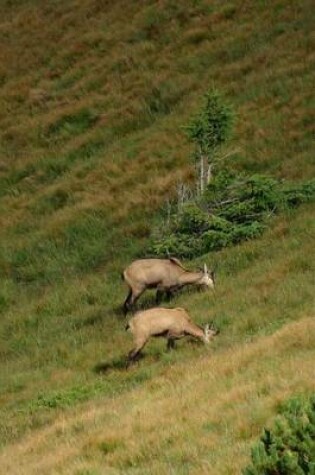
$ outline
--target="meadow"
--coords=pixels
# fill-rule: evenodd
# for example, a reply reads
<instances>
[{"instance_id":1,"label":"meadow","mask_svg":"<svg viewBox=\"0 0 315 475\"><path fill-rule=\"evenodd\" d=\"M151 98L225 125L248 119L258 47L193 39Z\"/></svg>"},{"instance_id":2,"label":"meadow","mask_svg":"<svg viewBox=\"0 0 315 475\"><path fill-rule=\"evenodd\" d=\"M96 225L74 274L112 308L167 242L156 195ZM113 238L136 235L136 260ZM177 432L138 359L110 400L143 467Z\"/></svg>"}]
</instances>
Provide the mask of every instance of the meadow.
<instances>
[{"instance_id":1,"label":"meadow","mask_svg":"<svg viewBox=\"0 0 315 475\"><path fill-rule=\"evenodd\" d=\"M204 263L218 268L216 292L182 291L169 305L187 307L196 323L214 320L221 332L208 347L189 341L180 342L176 351L167 354L164 341L150 341L140 362L127 372L124 367L125 356L133 344L120 309L127 291L119 274L132 259L144 256L151 230L158 225L165 201L175 195L178 182L194 183L192 148L182 129L200 106L203 94L213 85L223 91L237 113L234 137L223 152L230 155L230 166L236 170L263 173L297 183L314 177L313 77L312 4L307 0L294 3L283 1L158 1L54 0L50 2L3 0L0 28L0 248L0 473L21 474L237 474L248 464L251 444L256 441L264 426L271 424L281 404L293 395L314 393L315 324L314 319L314 207L312 203L270 219L268 230L260 238L184 263L192 269ZM154 294L149 292L138 304L143 307L152 305Z\"/></svg>"}]
</instances>

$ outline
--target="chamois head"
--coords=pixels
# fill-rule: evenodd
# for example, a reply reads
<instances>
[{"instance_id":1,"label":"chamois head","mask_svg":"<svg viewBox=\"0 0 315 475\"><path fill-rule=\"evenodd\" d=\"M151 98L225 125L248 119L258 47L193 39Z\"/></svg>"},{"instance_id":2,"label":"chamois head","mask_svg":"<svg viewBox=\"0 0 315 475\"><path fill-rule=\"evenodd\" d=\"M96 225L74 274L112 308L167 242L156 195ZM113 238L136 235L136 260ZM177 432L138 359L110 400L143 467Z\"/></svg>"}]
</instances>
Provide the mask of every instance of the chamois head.
<instances>
[{"instance_id":1,"label":"chamois head","mask_svg":"<svg viewBox=\"0 0 315 475\"><path fill-rule=\"evenodd\" d=\"M204 328L204 341L205 343L209 343L210 339L219 333L219 330L214 326L213 322L210 324L206 324Z\"/></svg>"},{"instance_id":2,"label":"chamois head","mask_svg":"<svg viewBox=\"0 0 315 475\"><path fill-rule=\"evenodd\" d=\"M205 263L202 272L203 274L199 282L201 286L209 288L214 289L215 284L214 275L214 271L211 271L209 272L206 264Z\"/></svg>"}]
</instances>

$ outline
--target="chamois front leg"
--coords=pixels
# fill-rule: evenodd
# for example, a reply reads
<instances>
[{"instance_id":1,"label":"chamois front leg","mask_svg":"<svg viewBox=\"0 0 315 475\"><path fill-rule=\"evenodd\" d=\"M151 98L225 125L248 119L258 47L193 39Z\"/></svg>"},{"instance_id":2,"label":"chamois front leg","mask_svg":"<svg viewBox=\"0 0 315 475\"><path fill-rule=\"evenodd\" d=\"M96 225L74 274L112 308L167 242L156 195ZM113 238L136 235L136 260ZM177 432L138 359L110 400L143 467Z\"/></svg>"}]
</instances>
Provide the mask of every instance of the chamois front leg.
<instances>
[{"instance_id":1,"label":"chamois front leg","mask_svg":"<svg viewBox=\"0 0 315 475\"><path fill-rule=\"evenodd\" d=\"M123 305L123 309L124 315L125 317L130 309L130 302L132 295L132 290L130 289L126 299L125 300L124 304Z\"/></svg>"},{"instance_id":2,"label":"chamois front leg","mask_svg":"<svg viewBox=\"0 0 315 475\"><path fill-rule=\"evenodd\" d=\"M139 353L135 348L128 353L126 364L126 369L128 369L131 365L135 363L139 356Z\"/></svg>"},{"instance_id":3,"label":"chamois front leg","mask_svg":"<svg viewBox=\"0 0 315 475\"><path fill-rule=\"evenodd\" d=\"M169 351L175 348L175 339L171 338L168 338L167 341L167 350Z\"/></svg>"},{"instance_id":4,"label":"chamois front leg","mask_svg":"<svg viewBox=\"0 0 315 475\"><path fill-rule=\"evenodd\" d=\"M175 347L175 341L180 338L181 338L181 335L178 334L171 331L169 331L166 337L167 339L167 349L168 351L174 349Z\"/></svg>"},{"instance_id":5,"label":"chamois front leg","mask_svg":"<svg viewBox=\"0 0 315 475\"><path fill-rule=\"evenodd\" d=\"M170 302L173 296L173 291L170 289L169 288L166 292L167 301Z\"/></svg>"},{"instance_id":6,"label":"chamois front leg","mask_svg":"<svg viewBox=\"0 0 315 475\"><path fill-rule=\"evenodd\" d=\"M162 289L158 288L156 292L156 305L159 305L161 302L164 291Z\"/></svg>"},{"instance_id":7,"label":"chamois front leg","mask_svg":"<svg viewBox=\"0 0 315 475\"><path fill-rule=\"evenodd\" d=\"M161 302L163 294L164 294L165 292L167 301L169 301L172 299L173 295L173 289L171 288L166 288L159 286L157 287L156 298L156 305L159 305Z\"/></svg>"}]
</instances>

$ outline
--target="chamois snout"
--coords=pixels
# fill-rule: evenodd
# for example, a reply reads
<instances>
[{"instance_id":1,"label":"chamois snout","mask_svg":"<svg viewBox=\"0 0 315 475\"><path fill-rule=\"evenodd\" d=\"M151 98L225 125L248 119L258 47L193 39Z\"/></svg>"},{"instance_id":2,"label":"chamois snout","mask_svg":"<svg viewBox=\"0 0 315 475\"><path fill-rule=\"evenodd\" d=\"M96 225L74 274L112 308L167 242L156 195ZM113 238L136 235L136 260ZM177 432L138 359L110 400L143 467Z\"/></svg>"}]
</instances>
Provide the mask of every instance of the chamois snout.
<instances>
[{"instance_id":1,"label":"chamois snout","mask_svg":"<svg viewBox=\"0 0 315 475\"><path fill-rule=\"evenodd\" d=\"M209 324L206 324L204 328L204 339L205 343L209 343L210 340L215 336L220 333L219 329L216 328L213 323Z\"/></svg>"}]
</instances>

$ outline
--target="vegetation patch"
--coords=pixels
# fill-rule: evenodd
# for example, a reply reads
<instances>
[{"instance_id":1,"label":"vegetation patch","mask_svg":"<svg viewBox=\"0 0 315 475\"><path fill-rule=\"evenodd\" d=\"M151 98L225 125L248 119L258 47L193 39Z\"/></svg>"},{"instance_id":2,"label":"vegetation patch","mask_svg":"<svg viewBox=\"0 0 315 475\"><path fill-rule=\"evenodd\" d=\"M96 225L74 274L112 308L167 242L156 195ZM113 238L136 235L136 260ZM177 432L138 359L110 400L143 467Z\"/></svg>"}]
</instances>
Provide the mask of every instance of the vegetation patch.
<instances>
[{"instance_id":1,"label":"vegetation patch","mask_svg":"<svg viewBox=\"0 0 315 475\"><path fill-rule=\"evenodd\" d=\"M123 442L119 440L115 440L109 439L108 440L104 440L101 442L100 442L98 446L100 451L105 455L106 455L113 452L118 448L123 447Z\"/></svg>"},{"instance_id":2,"label":"vegetation patch","mask_svg":"<svg viewBox=\"0 0 315 475\"><path fill-rule=\"evenodd\" d=\"M63 390L40 394L37 398L30 402L26 409L32 412L45 408L54 409L70 407L100 395L105 396L112 396L120 394L133 388L152 378L152 369L142 368L135 373L126 374L126 376L122 379L116 375L113 374L112 379L104 379L100 378L96 381L94 383L77 385ZM116 366L111 369L125 369L125 361L121 360L115 362Z\"/></svg>"},{"instance_id":3,"label":"vegetation patch","mask_svg":"<svg viewBox=\"0 0 315 475\"><path fill-rule=\"evenodd\" d=\"M191 258L260 236L265 229L271 216L314 199L315 195L315 179L301 184L291 184L262 175L252 175L238 174L225 169L219 172L208 185L204 193L200 198L188 200L179 210L176 202L172 206L172 210L168 209L168 213L163 224L155 233L151 247L153 253L160 256L171 252L182 257Z\"/></svg>"},{"instance_id":4,"label":"vegetation patch","mask_svg":"<svg viewBox=\"0 0 315 475\"><path fill-rule=\"evenodd\" d=\"M67 205L75 203L73 197L67 190L60 188L53 192L40 198L32 208L35 213L42 214L50 214L66 206Z\"/></svg>"},{"instance_id":5,"label":"vegetation patch","mask_svg":"<svg viewBox=\"0 0 315 475\"><path fill-rule=\"evenodd\" d=\"M315 180L299 184L291 184L263 175L250 175L233 171L221 156L221 149L231 135L234 118L233 110L217 90L212 90L205 95L203 106L187 127L188 136L195 144L194 158L197 174L196 193L184 186L179 187L178 200L173 205L169 203L165 222L154 234L151 252L159 256L172 253L182 257L191 258L254 238L261 235L270 216L281 211L295 207L315 198Z\"/></svg>"},{"instance_id":6,"label":"vegetation patch","mask_svg":"<svg viewBox=\"0 0 315 475\"><path fill-rule=\"evenodd\" d=\"M96 397L97 395L106 393L110 395L111 389L107 382L99 381L94 384L86 385L83 384L59 391L56 391L49 394L40 394L37 399L29 403L29 408L31 412L35 412L39 409L47 408L51 409L66 408L87 400L92 397ZM114 388L112 392L115 392Z\"/></svg>"},{"instance_id":7,"label":"vegetation patch","mask_svg":"<svg viewBox=\"0 0 315 475\"><path fill-rule=\"evenodd\" d=\"M89 128L96 122L98 115L94 110L87 108L83 108L77 112L72 114L65 115L58 119L53 123L49 126L45 134L45 137L58 136L58 140L67 139L73 136L78 135L84 132Z\"/></svg>"},{"instance_id":8,"label":"vegetation patch","mask_svg":"<svg viewBox=\"0 0 315 475\"><path fill-rule=\"evenodd\" d=\"M315 395L306 400L298 397L291 400L283 406L281 413L276 420L272 429L264 429L264 432L259 441L252 449L252 464L243 471L243 475L274 475L278 474L293 475L298 475L311 474L315 473Z\"/></svg>"}]
</instances>

